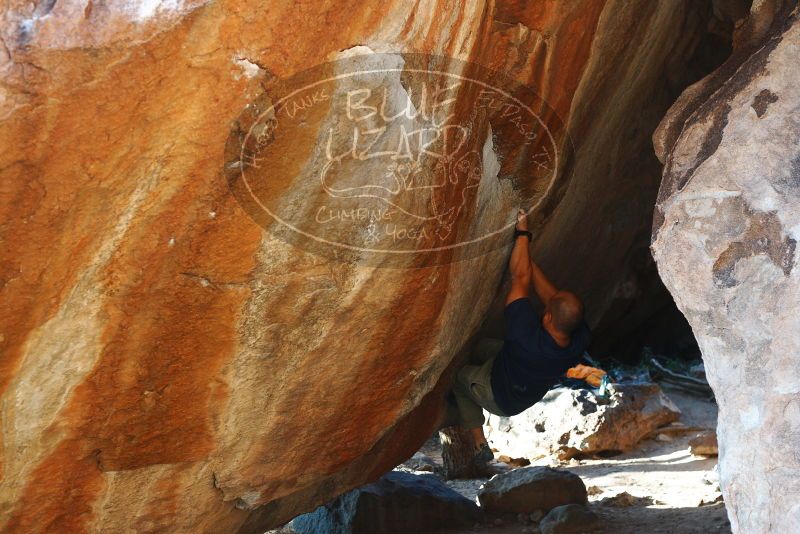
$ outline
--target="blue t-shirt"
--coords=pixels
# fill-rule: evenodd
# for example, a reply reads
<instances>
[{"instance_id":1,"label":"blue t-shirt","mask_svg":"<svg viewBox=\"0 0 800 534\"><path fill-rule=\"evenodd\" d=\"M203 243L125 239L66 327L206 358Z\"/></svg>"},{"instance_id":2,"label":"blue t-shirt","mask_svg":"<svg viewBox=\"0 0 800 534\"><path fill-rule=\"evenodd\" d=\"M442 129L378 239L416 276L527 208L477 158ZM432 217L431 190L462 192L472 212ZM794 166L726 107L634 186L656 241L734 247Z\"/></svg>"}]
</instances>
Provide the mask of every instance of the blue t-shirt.
<instances>
[{"instance_id":1,"label":"blue t-shirt","mask_svg":"<svg viewBox=\"0 0 800 534\"><path fill-rule=\"evenodd\" d=\"M493 365L491 375L491 384L496 404L507 415L517 415L537 402L561 379L568 369L578 364L590 341L590 330L583 320L570 337L570 344L566 347L560 347L542 325L529 298L525 297L513 301L506 306L504 313L506 325L506 335L504 344Z\"/></svg>"}]
</instances>

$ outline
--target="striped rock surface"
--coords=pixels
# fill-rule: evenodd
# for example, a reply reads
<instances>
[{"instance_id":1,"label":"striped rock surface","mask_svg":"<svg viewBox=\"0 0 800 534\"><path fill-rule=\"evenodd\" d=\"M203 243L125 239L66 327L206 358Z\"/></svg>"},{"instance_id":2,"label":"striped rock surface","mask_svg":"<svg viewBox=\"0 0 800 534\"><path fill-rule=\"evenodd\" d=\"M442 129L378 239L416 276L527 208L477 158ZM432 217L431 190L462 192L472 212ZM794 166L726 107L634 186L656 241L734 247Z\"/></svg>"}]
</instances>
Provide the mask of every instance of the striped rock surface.
<instances>
[{"instance_id":1,"label":"striped rock surface","mask_svg":"<svg viewBox=\"0 0 800 534\"><path fill-rule=\"evenodd\" d=\"M0 199L2 243L0 250L0 532L261 532L379 475L412 453L433 429L453 359L479 325L501 281L508 246L494 246L420 265L412 256L390 265L311 253L255 223L230 192L223 167L231 126L269 82L354 52L423 52L486 65L531 86L566 124L577 147L548 182L536 212L537 252L559 281L584 292L595 319L631 290L637 261L646 250L649 218L660 170L649 146L649 135L675 95L671 92L705 25L706 2L599 1L467 2L316 1L304 2L124 0L119 2L10 0L3 4L0 57ZM467 200L449 240L510 222L522 192L543 184L513 182L485 163L497 158L485 119L467 146L483 156L479 187L466 198L463 183L451 193ZM281 164L307 165L325 139L303 136L287 140ZM476 95L463 93L452 105L455 110L474 108ZM280 193L297 202L300 188L289 179Z\"/></svg>"}]
</instances>

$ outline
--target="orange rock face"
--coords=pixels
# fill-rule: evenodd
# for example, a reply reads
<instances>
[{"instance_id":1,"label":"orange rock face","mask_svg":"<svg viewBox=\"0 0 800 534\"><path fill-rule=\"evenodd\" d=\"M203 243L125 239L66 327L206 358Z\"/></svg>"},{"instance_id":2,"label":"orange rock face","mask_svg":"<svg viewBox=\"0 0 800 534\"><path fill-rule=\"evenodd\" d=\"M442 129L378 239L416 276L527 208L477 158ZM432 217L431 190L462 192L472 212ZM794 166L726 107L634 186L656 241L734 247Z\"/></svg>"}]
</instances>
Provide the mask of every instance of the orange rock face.
<instances>
[{"instance_id":1,"label":"orange rock face","mask_svg":"<svg viewBox=\"0 0 800 534\"><path fill-rule=\"evenodd\" d=\"M256 532L280 523L380 474L411 454L431 431L440 412L450 364L482 320L502 278L508 246L498 238L474 240L505 228L519 203L534 203L538 253L560 281L584 292L595 319L614 307L621 287L630 287L631 263L646 243L659 169L647 146L650 132L671 100L665 74L691 55L690 37L702 29L705 9L696 2L664 5L650 1L416 2L130 1L107 3L8 1L3 8L0 102L0 232L0 411L0 528L4 532ZM312 249L284 235L273 217L261 219L229 189L240 183L226 146L244 127L247 107L284 80L307 68L358 54L382 53L400 59L405 51L455 59L443 66L464 76L470 65L483 65L531 88L537 116L556 132L552 146L563 157L544 174L532 171L536 142L521 148L506 134L516 123L481 105L479 91L464 90L444 105L457 118L475 118L457 154L471 154L464 179L436 192L423 192L401 208L461 207L451 219L433 218L446 229L434 255L405 254L400 257ZM305 123L276 131L265 168L283 178L262 192L289 213L317 214L328 198L298 178L320 172L326 130L343 116L323 106L309 111ZM379 167L360 164L334 175L364 184ZM435 166L421 166L422 177L441 177ZM404 88L402 78L375 87ZM456 244L476 241L465 254Z\"/></svg>"}]
</instances>

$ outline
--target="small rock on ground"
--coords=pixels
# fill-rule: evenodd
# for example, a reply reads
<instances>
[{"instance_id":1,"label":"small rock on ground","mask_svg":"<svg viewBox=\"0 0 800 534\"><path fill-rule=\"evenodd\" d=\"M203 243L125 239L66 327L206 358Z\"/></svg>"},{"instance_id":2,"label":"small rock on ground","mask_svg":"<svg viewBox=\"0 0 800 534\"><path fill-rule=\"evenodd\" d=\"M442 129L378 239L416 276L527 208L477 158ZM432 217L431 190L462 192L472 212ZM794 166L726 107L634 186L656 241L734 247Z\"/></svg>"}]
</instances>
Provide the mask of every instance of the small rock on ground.
<instances>
[{"instance_id":1,"label":"small rock on ground","mask_svg":"<svg viewBox=\"0 0 800 534\"><path fill-rule=\"evenodd\" d=\"M604 505L619 507L642 506L647 506L655 504L654 500L650 497L638 497L626 492L622 492L617 495L600 500L599 502Z\"/></svg>"},{"instance_id":2,"label":"small rock on ground","mask_svg":"<svg viewBox=\"0 0 800 534\"><path fill-rule=\"evenodd\" d=\"M519 469L495 476L482 486L478 494L478 500L485 509L492 511L500 511L530 513L536 510L548 511L555 507L566 504L586 504L588 499L585 485L579 476L566 470L559 470L546 467L539 466Z\"/></svg>"},{"instance_id":3,"label":"small rock on ground","mask_svg":"<svg viewBox=\"0 0 800 534\"><path fill-rule=\"evenodd\" d=\"M542 518L544 516L544 512L541 510L535 510L529 514L529 518L531 522L539 522Z\"/></svg>"},{"instance_id":4,"label":"small rock on ground","mask_svg":"<svg viewBox=\"0 0 800 534\"><path fill-rule=\"evenodd\" d=\"M690 441L689 444L690 451L693 455L702 456L718 456L718 446L716 433L713 431L706 431L699 434Z\"/></svg>"},{"instance_id":5,"label":"small rock on ground","mask_svg":"<svg viewBox=\"0 0 800 534\"><path fill-rule=\"evenodd\" d=\"M587 487L587 494L590 496L598 495L603 493L603 489L595 485L594 485Z\"/></svg>"},{"instance_id":6,"label":"small rock on ground","mask_svg":"<svg viewBox=\"0 0 800 534\"><path fill-rule=\"evenodd\" d=\"M539 526L542 534L579 534L590 531L598 525L599 519L597 515L584 506L575 504L571 504L557 507L550 511L542 520Z\"/></svg>"}]
</instances>

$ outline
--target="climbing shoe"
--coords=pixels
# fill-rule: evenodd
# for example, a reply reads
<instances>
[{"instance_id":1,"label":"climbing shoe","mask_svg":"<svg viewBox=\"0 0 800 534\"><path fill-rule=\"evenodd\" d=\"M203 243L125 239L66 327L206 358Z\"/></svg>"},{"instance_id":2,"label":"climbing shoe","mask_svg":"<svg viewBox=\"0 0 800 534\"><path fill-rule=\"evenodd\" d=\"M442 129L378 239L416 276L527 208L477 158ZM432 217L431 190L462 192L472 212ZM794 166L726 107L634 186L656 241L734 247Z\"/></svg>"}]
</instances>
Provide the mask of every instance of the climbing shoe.
<instances>
[{"instance_id":1,"label":"climbing shoe","mask_svg":"<svg viewBox=\"0 0 800 534\"><path fill-rule=\"evenodd\" d=\"M479 452L475 455L474 460L478 463L486 464L490 462L494 459L494 455L488 444L484 443L480 446Z\"/></svg>"}]
</instances>

